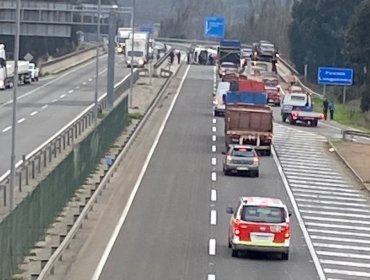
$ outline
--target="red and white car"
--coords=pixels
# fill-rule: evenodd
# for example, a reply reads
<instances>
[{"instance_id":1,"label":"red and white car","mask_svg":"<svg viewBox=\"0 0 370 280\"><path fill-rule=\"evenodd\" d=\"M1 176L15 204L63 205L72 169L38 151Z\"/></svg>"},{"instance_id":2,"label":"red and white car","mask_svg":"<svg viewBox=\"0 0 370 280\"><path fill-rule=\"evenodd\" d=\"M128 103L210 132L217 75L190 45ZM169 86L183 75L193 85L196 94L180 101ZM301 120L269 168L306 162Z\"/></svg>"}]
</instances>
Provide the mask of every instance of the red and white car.
<instances>
[{"instance_id":1,"label":"red and white car","mask_svg":"<svg viewBox=\"0 0 370 280\"><path fill-rule=\"evenodd\" d=\"M228 244L232 251L232 257L238 257L241 251L254 251L270 253L281 253L282 260L288 260L289 256L289 250L291 234L290 227L290 214L286 206L280 199L263 197L240 197L237 205L235 209L231 207L227 207L227 213L232 214L229 226L228 237Z\"/></svg>"}]
</instances>

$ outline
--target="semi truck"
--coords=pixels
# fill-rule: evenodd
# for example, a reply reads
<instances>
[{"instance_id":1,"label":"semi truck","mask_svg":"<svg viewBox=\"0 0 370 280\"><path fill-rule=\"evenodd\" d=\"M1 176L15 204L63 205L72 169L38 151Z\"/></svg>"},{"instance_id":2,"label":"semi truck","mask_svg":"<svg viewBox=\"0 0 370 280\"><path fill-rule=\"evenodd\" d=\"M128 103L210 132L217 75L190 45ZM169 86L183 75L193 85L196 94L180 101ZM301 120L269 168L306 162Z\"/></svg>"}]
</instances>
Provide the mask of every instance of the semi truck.
<instances>
[{"instance_id":1,"label":"semi truck","mask_svg":"<svg viewBox=\"0 0 370 280\"><path fill-rule=\"evenodd\" d=\"M240 67L241 51L241 45L240 41L234 40L222 40L218 48L217 52L218 60L218 64L220 65L224 62L230 62Z\"/></svg>"},{"instance_id":2,"label":"semi truck","mask_svg":"<svg viewBox=\"0 0 370 280\"><path fill-rule=\"evenodd\" d=\"M0 90L4 90L6 88L11 88L14 84L14 73L15 67L14 68L15 61L7 61L6 58L5 45L0 43ZM18 80L20 84L27 84L31 83L32 77L30 69L30 63L27 61L18 60Z\"/></svg>"},{"instance_id":3,"label":"semi truck","mask_svg":"<svg viewBox=\"0 0 370 280\"><path fill-rule=\"evenodd\" d=\"M118 28L116 40L117 53L120 54L125 54L126 50L126 42L128 38L129 40L130 35L132 32L132 28L126 28L120 27L122 28Z\"/></svg>"}]
</instances>

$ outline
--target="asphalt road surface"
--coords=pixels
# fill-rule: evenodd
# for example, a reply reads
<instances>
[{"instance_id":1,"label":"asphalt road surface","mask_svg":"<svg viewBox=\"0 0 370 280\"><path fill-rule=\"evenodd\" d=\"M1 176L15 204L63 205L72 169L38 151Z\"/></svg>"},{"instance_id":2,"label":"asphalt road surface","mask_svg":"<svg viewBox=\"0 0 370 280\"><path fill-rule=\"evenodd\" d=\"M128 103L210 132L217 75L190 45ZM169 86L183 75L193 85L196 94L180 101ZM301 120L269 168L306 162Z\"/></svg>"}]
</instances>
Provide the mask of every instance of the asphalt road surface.
<instances>
[{"instance_id":1,"label":"asphalt road surface","mask_svg":"<svg viewBox=\"0 0 370 280\"><path fill-rule=\"evenodd\" d=\"M46 78L30 85L26 85L18 87L17 115L16 138L16 161L19 161L23 155L27 155L56 133L76 117L86 108L94 102L95 82L95 61L92 61L55 76ZM12 89L8 89L0 92L0 176L6 172L10 167L11 136L12 114ZM107 84L107 55L100 57L99 74L99 97L106 92ZM129 73L129 69L125 68L122 57L116 55L115 76L115 82L120 81L123 77Z\"/></svg>"},{"instance_id":2,"label":"asphalt road surface","mask_svg":"<svg viewBox=\"0 0 370 280\"><path fill-rule=\"evenodd\" d=\"M318 276L301 230L293 214L292 221L291 255L289 261L281 261L279 257L272 255L256 255L244 258L232 258L230 250L227 246L227 229L229 218L225 211L226 206L234 206L236 199L241 195L275 196L280 198L292 209L287 193L273 158L263 157L259 178L239 177L227 177L222 174L223 128L223 118L213 119L212 112L213 67L191 66L176 104L158 144L124 224L104 266L100 279L123 279L127 280L148 279L154 280L235 279L267 280L286 279L315 280ZM210 218L211 210L216 210L216 221ZM210 244L214 240L216 244L214 253ZM211 164L216 157L216 165ZM217 136L214 142L211 136Z\"/></svg>"}]
</instances>

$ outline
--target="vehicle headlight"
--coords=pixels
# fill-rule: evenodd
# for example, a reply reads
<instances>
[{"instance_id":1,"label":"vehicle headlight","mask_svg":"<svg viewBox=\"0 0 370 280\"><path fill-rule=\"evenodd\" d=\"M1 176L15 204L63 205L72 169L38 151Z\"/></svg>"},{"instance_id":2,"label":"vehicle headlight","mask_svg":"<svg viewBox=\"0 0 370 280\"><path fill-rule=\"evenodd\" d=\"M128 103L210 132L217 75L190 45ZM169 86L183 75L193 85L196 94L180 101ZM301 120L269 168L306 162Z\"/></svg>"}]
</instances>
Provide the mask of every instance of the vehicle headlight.
<instances>
[{"instance_id":1,"label":"vehicle headlight","mask_svg":"<svg viewBox=\"0 0 370 280\"><path fill-rule=\"evenodd\" d=\"M138 61L139 65L143 65L144 64L144 60L143 59L139 59Z\"/></svg>"},{"instance_id":2,"label":"vehicle headlight","mask_svg":"<svg viewBox=\"0 0 370 280\"><path fill-rule=\"evenodd\" d=\"M279 58L279 54L277 52L276 57Z\"/></svg>"},{"instance_id":3,"label":"vehicle headlight","mask_svg":"<svg viewBox=\"0 0 370 280\"><path fill-rule=\"evenodd\" d=\"M231 156L227 156L226 159L227 162L230 163L232 162L232 157Z\"/></svg>"},{"instance_id":4,"label":"vehicle headlight","mask_svg":"<svg viewBox=\"0 0 370 280\"><path fill-rule=\"evenodd\" d=\"M122 52L123 50L120 46L118 49L118 52Z\"/></svg>"}]
</instances>

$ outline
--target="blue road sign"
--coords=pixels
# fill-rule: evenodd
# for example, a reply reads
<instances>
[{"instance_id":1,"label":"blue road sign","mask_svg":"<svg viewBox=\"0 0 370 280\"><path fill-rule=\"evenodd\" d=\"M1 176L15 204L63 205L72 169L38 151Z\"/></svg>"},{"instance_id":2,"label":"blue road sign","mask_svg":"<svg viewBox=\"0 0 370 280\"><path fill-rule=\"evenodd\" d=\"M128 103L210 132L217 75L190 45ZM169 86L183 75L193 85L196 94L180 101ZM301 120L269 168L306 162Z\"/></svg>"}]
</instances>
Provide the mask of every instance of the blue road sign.
<instances>
[{"instance_id":1,"label":"blue road sign","mask_svg":"<svg viewBox=\"0 0 370 280\"><path fill-rule=\"evenodd\" d=\"M321 84L330 85L351 86L353 83L353 69L343 68L321 67L319 67L318 72L318 83Z\"/></svg>"},{"instance_id":2,"label":"blue road sign","mask_svg":"<svg viewBox=\"0 0 370 280\"><path fill-rule=\"evenodd\" d=\"M146 32L152 35L154 34L154 27L150 26L141 26L139 29L139 31L144 32Z\"/></svg>"},{"instance_id":3,"label":"blue road sign","mask_svg":"<svg viewBox=\"0 0 370 280\"><path fill-rule=\"evenodd\" d=\"M205 25L204 36L207 38L215 38L222 39L224 38L225 30L225 19L222 17L205 17Z\"/></svg>"}]
</instances>

